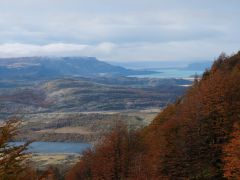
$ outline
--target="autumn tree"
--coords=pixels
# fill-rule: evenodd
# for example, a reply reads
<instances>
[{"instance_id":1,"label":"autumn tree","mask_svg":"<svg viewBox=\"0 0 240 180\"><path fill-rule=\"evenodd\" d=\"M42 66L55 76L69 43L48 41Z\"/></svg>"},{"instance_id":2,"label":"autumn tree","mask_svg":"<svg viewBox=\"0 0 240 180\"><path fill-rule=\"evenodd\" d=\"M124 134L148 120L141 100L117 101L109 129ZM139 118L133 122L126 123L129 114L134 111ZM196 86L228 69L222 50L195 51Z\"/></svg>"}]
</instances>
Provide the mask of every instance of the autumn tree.
<instances>
[{"instance_id":1,"label":"autumn tree","mask_svg":"<svg viewBox=\"0 0 240 180\"><path fill-rule=\"evenodd\" d=\"M140 175L140 171L142 168L139 164L141 157L142 146L140 142L139 137L136 132L130 131L126 125L121 123L117 123L117 125L113 128L112 132L108 134L102 142L97 145L94 149L86 151L81 159L79 163L76 164L66 177L67 180L88 179L113 179L117 180L124 179L130 179Z\"/></svg>"},{"instance_id":2,"label":"autumn tree","mask_svg":"<svg viewBox=\"0 0 240 180\"><path fill-rule=\"evenodd\" d=\"M234 126L234 130L232 134L231 135L231 139L224 147L224 151L223 158L225 163L224 166L224 176L228 179L234 180L236 179L240 179L240 125L239 123L235 123Z\"/></svg>"},{"instance_id":3,"label":"autumn tree","mask_svg":"<svg viewBox=\"0 0 240 180\"><path fill-rule=\"evenodd\" d=\"M225 177L229 179L239 179L239 144L240 138L239 134L240 96L240 52L230 57L222 54L214 63L211 69L207 70L204 74L201 80L196 80L183 97L182 97L175 103L167 107L153 120L151 124L138 133L130 133L125 128L119 127L109 134L104 141L84 155L82 159L70 174L76 179L82 177L78 179L182 179L224 179Z\"/></svg>"},{"instance_id":4,"label":"autumn tree","mask_svg":"<svg viewBox=\"0 0 240 180\"><path fill-rule=\"evenodd\" d=\"M11 120L4 123L4 124L0 126L0 177L3 179L17 179L24 175L24 171L25 172L27 167L26 165L26 161L27 155L25 152L29 143L24 144L19 146L10 145L9 142L17 133L17 127L20 123L16 120Z\"/></svg>"}]
</instances>

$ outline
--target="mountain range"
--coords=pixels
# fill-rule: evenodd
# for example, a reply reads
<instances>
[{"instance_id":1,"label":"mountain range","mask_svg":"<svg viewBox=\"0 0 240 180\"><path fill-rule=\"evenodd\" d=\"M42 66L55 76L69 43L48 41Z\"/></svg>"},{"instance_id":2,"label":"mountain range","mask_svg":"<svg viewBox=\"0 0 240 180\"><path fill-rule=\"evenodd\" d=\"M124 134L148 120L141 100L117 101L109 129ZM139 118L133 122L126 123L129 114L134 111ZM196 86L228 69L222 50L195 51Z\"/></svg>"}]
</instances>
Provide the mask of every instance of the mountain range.
<instances>
[{"instance_id":1,"label":"mountain range","mask_svg":"<svg viewBox=\"0 0 240 180\"><path fill-rule=\"evenodd\" d=\"M0 77L5 79L27 78L51 78L71 76L91 77L100 76L123 76L143 74L148 74L153 72L149 71L133 70L118 66L112 65L105 62L99 60L94 57L21 57L17 58L0 58Z\"/></svg>"}]
</instances>

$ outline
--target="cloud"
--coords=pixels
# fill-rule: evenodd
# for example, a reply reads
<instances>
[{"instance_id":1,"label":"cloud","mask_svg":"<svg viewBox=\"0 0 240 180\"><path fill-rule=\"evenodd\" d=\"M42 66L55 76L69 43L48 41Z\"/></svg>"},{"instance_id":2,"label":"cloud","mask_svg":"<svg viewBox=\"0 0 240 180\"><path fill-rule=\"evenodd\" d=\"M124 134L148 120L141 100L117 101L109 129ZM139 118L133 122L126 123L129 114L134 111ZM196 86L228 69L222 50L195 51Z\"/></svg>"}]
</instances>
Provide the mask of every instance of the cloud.
<instances>
[{"instance_id":1,"label":"cloud","mask_svg":"<svg viewBox=\"0 0 240 180\"><path fill-rule=\"evenodd\" d=\"M187 41L185 42L175 42L153 43L137 43L115 44L107 42L102 43L94 45L80 44L74 44L56 43L43 45L25 44L16 43L14 44L0 44L0 58L10 57L41 56L92 56L97 57L102 60L109 61L114 61L118 62L127 61L173 61L182 60L186 61L197 60L212 60L218 56L223 51L230 54L237 52L240 45L240 43L232 43L227 46L223 44L217 43L216 44L209 41Z\"/></svg>"},{"instance_id":2,"label":"cloud","mask_svg":"<svg viewBox=\"0 0 240 180\"><path fill-rule=\"evenodd\" d=\"M123 0L118 2L110 0L71 0L23 0L19 1L13 0L0 0L0 57L42 55L71 55L96 56L100 58L117 61L124 60L141 60L145 59L156 60L199 59L211 59L222 51L231 52L236 51L240 44L240 40L238 36L240 28L240 22L239 20L240 12L238 8L240 5L240 0L223 1L215 0L204 0L196 2L195 0L186 0L182 1L176 0L167 1L163 0Z\"/></svg>"},{"instance_id":3,"label":"cloud","mask_svg":"<svg viewBox=\"0 0 240 180\"><path fill-rule=\"evenodd\" d=\"M113 49L115 45L114 44L105 42L94 46L93 45L79 44L69 44L59 43L43 45L25 44L16 43L12 44L1 44L0 47L0 57L4 58L4 57L35 56L103 56L103 57L112 52L112 48Z\"/></svg>"}]
</instances>

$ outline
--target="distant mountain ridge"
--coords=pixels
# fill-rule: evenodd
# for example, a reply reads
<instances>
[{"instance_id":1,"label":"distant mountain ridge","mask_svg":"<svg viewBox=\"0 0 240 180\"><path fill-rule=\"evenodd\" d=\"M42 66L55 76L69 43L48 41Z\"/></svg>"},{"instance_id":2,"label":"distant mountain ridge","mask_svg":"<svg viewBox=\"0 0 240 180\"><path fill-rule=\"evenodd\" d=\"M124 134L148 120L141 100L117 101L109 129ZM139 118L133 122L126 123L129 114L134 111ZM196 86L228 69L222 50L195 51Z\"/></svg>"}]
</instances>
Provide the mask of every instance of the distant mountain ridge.
<instances>
[{"instance_id":1,"label":"distant mountain ridge","mask_svg":"<svg viewBox=\"0 0 240 180\"><path fill-rule=\"evenodd\" d=\"M49 78L65 76L81 76L85 77L100 76L123 76L153 73L150 71L142 71L127 69L120 66L115 66L99 60L94 57L21 57L17 58L0 58L0 76L3 78L43 78L47 77Z\"/></svg>"}]
</instances>

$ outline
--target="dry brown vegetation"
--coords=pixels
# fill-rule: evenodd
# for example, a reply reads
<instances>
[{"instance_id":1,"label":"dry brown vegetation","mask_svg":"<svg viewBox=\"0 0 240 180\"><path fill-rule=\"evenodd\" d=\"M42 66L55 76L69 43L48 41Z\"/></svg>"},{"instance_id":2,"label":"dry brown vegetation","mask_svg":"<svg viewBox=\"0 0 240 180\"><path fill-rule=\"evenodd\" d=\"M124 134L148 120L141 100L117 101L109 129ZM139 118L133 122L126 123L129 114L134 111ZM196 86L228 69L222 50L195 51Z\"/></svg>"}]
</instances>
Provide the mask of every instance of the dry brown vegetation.
<instances>
[{"instance_id":1,"label":"dry brown vegetation","mask_svg":"<svg viewBox=\"0 0 240 180\"><path fill-rule=\"evenodd\" d=\"M35 170L35 169L30 162L30 154L26 153L26 151L30 142L28 142L22 145L18 146L13 145L9 143L18 133L18 127L20 123L19 119L13 118L9 120L8 120L0 125L0 180L51 180L60 179L60 176L57 176L56 170L50 167L50 168L42 172L39 172Z\"/></svg>"},{"instance_id":2,"label":"dry brown vegetation","mask_svg":"<svg viewBox=\"0 0 240 180\"><path fill-rule=\"evenodd\" d=\"M170 105L154 119L151 124L139 132L130 132L124 125L118 126L97 146L92 150L86 152L81 160L68 174L65 178L70 180L85 179L172 179L229 179L231 180L240 179L239 169L240 165L239 145L240 99L240 52L235 55L228 57L223 54L215 62L210 70L207 70L200 81L196 80L194 84L183 97L174 104Z\"/></svg>"},{"instance_id":3,"label":"dry brown vegetation","mask_svg":"<svg viewBox=\"0 0 240 180\"><path fill-rule=\"evenodd\" d=\"M235 55L228 57L223 54L215 62L210 70L207 70L200 81L196 79L193 85L184 96L175 103L167 107L153 120L151 124L143 129L138 131L129 129L127 124L117 123L114 129L97 145L92 149L86 151L81 159L66 175L66 180L72 180L91 179L96 180L103 179L108 180L112 179L116 180L129 179L161 179L172 180L179 179L188 180L226 179L235 180L240 179L240 156L239 152L240 144L240 127L239 129L240 118L240 52ZM16 122L10 121L1 125L0 144L0 176L3 180L28 179L52 180L60 178L58 172L54 168L50 168L46 171L40 174L36 172L26 165L26 155L24 152L28 144L16 147L8 146L8 142L16 133Z\"/></svg>"}]
</instances>

